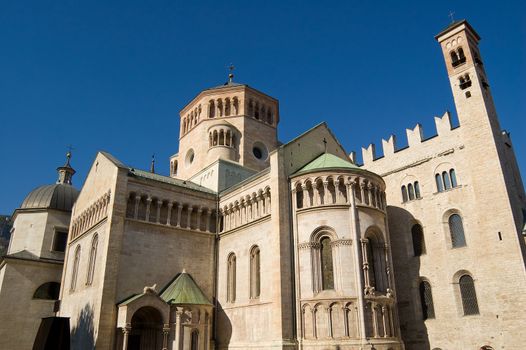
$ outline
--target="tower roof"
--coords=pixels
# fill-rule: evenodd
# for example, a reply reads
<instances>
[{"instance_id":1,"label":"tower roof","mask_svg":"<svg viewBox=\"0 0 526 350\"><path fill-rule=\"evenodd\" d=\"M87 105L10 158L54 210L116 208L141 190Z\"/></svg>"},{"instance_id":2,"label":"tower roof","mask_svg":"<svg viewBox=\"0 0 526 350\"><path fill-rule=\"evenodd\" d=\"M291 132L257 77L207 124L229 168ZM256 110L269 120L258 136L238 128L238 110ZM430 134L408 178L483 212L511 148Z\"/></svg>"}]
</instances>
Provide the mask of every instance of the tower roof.
<instances>
[{"instance_id":1,"label":"tower roof","mask_svg":"<svg viewBox=\"0 0 526 350\"><path fill-rule=\"evenodd\" d=\"M300 169L295 173L297 174L316 170L331 169L339 168L340 169L360 169L359 167L352 163L334 155L329 153L324 153L316 158Z\"/></svg>"},{"instance_id":2,"label":"tower roof","mask_svg":"<svg viewBox=\"0 0 526 350\"><path fill-rule=\"evenodd\" d=\"M166 302L170 304L185 304L208 305L212 305L208 299L190 275L184 271L178 276L178 277L166 286L164 290L160 293L160 297Z\"/></svg>"},{"instance_id":3,"label":"tower roof","mask_svg":"<svg viewBox=\"0 0 526 350\"><path fill-rule=\"evenodd\" d=\"M467 21L466 19L461 19L463 20L458 20L454 21L451 23L449 25L436 35L435 34L435 39L438 40L438 38L457 27L462 25L464 24L474 35L477 39L478 40L480 40L480 36L478 34L473 28Z\"/></svg>"}]
</instances>

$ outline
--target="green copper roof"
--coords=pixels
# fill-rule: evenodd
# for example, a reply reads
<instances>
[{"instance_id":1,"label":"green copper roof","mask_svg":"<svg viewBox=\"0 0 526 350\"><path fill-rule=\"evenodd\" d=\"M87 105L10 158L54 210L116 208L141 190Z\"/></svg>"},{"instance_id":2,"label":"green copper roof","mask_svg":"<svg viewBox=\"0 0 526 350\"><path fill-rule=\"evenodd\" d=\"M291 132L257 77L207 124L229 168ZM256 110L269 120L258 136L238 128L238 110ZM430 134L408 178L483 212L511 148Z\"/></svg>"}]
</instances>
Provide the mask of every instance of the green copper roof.
<instances>
[{"instance_id":1,"label":"green copper roof","mask_svg":"<svg viewBox=\"0 0 526 350\"><path fill-rule=\"evenodd\" d=\"M189 304L208 305L212 305L190 275L185 272L183 272L164 289L160 295L163 300L170 304Z\"/></svg>"},{"instance_id":2,"label":"green copper roof","mask_svg":"<svg viewBox=\"0 0 526 350\"><path fill-rule=\"evenodd\" d=\"M334 155L328 153L324 153L297 171L296 174L306 172L317 170L327 169L334 168L356 169L360 169L359 167L352 163Z\"/></svg>"}]
</instances>

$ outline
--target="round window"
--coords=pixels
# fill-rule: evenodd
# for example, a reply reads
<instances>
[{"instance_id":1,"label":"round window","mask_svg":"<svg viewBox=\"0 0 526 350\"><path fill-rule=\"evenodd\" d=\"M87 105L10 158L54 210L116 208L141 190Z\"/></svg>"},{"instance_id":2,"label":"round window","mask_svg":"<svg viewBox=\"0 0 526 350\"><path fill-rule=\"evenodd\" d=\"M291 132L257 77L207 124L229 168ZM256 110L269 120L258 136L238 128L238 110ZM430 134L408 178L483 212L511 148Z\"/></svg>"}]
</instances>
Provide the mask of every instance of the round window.
<instances>
[{"instance_id":1,"label":"round window","mask_svg":"<svg viewBox=\"0 0 526 350\"><path fill-rule=\"evenodd\" d=\"M266 160L268 156L268 152L266 147L263 143L259 142L256 142L253 146L253 154L256 159L261 160Z\"/></svg>"},{"instance_id":2,"label":"round window","mask_svg":"<svg viewBox=\"0 0 526 350\"><path fill-rule=\"evenodd\" d=\"M193 163L195 156L194 150L192 149L190 149L187 153L185 161L186 165L189 166Z\"/></svg>"}]
</instances>

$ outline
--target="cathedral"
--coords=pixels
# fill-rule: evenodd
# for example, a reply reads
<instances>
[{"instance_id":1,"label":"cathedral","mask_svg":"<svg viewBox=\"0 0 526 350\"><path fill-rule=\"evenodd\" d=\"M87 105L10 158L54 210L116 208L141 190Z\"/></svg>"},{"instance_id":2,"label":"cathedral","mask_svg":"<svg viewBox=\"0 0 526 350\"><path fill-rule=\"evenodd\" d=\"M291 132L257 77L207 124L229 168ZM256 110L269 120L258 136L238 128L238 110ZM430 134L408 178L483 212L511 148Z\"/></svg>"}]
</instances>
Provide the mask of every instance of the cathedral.
<instances>
[{"instance_id":1,"label":"cathedral","mask_svg":"<svg viewBox=\"0 0 526 350\"><path fill-rule=\"evenodd\" d=\"M68 319L71 349L146 350L283 349L384 350L523 349L526 342L526 303L520 296L526 294L526 198L509 133L501 129L478 45L480 37L466 20L454 22L435 36L442 51L460 125L453 128L449 112L435 118L436 136L424 138L421 125L407 130L408 147L398 149L394 136L382 141L383 157L376 156L374 143L363 149L363 164L357 164L354 152L347 153L324 122L283 144L276 138L280 117L278 100L250 86L235 82L232 74L226 84L203 90L180 111L179 152L170 157L170 176L128 166L106 152L98 152L80 191L73 187L74 172L70 159L60 168L57 184L41 186L30 193L13 215L12 237L7 254L0 263L0 349L31 349L42 329L41 319Z\"/></svg>"}]
</instances>

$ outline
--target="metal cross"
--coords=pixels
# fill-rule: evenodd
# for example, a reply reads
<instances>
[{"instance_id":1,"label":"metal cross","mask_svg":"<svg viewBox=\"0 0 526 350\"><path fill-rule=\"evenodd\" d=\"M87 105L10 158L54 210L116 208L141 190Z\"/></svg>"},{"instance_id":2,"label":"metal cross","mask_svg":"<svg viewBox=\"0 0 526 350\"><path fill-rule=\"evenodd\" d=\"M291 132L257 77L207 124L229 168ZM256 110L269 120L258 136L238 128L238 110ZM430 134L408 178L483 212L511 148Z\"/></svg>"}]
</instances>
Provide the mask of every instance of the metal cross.
<instances>
[{"instance_id":1,"label":"metal cross","mask_svg":"<svg viewBox=\"0 0 526 350\"><path fill-rule=\"evenodd\" d=\"M235 68L235 66L231 63L229 67L228 68L230 72L229 75L229 83L232 83L233 82L233 78L234 76L233 72Z\"/></svg>"},{"instance_id":2,"label":"metal cross","mask_svg":"<svg viewBox=\"0 0 526 350\"><path fill-rule=\"evenodd\" d=\"M455 12L451 11L450 11L448 16L450 17L451 21L452 24L454 21L454 16Z\"/></svg>"}]
</instances>

